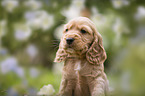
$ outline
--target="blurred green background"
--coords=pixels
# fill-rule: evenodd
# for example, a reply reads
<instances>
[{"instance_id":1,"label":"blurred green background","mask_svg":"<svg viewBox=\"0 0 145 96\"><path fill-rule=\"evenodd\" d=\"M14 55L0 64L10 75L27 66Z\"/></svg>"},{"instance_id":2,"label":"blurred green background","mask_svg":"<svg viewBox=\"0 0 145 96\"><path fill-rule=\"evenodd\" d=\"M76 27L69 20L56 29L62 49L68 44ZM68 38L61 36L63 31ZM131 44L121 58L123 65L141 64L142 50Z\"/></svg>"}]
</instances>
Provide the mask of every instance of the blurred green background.
<instances>
[{"instance_id":1,"label":"blurred green background","mask_svg":"<svg viewBox=\"0 0 145 96\"><path fill-rule=\"evenodd\" d=\"M106 73L110 83L110 90L114 96L145 96L145 0L0 0L0 96L18 96L22 95L31 96L35 96L42 86L45 85L52 84L57 94L60 85L62 64L58 64L53 62L60 41L59 40L62 34L63 26L66 23L71 19L80 16L85 16L91 19L95 23L96 27L102 36L103 38L103 43L108 57L104 64Z\"/></svg>"}]
</instances>

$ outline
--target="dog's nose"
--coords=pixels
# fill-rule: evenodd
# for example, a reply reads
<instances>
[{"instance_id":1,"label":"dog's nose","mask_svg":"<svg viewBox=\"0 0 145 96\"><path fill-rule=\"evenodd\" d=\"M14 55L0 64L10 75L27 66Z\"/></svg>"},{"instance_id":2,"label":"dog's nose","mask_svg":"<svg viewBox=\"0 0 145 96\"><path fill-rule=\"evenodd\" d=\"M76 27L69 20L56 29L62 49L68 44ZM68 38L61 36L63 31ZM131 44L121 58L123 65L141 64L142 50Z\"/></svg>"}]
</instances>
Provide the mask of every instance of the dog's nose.
<instances>
[{"instance_id":1,"label":"dog's nose","mask_svg":"<svg viewBox=\"0 0 145 96\"><path fill-rule=\"evenodd\" d=\"M74 38L66 38L67 45L68 43L69 45L72 44L73 40L74 42Z\"/></svg>"}]
</instances>

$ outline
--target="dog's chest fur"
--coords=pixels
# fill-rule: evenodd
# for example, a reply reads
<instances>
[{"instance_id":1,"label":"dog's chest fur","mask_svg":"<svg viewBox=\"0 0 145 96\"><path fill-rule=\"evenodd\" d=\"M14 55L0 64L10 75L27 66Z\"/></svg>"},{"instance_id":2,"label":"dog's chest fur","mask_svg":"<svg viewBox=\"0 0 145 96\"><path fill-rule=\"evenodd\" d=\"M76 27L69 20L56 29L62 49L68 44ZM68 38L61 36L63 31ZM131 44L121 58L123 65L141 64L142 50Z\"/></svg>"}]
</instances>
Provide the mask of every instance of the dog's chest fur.
<instances>
[{"instance_id":1,"label":"dog's chest fur","mask_svg":"<svg viewBox=\"0 0 145 96\"><path fill-rule=\"evenodd\" d=\"M76 78L79 76L77 75L82 76L88 73L89 71L88 69L85 73L85 69L86 70L88 65L87 62L88 61L76 59L67 59L64 64L64 66L63 71L67 71L65 72L64 72L67 77L70 78Z\"/></svg>"},{"instance_id":2,"label":"dog's chest fur","mask_svg":"<svg viewBox=\"0 0 145 96\"><path fill-rule=\"evenodd\" d=\"M67 59L64 65L63 71L66 71L62 73L65 73L63 74L65 77L66 78L69 80L69 79L72 80L72 79L75 80L76 83L75 84L74 90L76 95L74 96L89 96L89 91L88 81L86 76L84 75L90 73L90 71L88 70L86 70L88 66L87 67L88 63L84 60L84 61L77 59L69 59L68 61ZM83 94L88 94L88 95L81 95Z\"/></svg>"},{"instance_id":3,"label":"dog's chest fur","mask_svg":"<svg viewBox=\"0 0 145 96\"><path fill-rule=\"evenodd\" d=\"M68 78L73 79L71 78L75 79L78 78L78 74L80 76L86 77L91 76L91 77L95 77L101 73L99 72L103 71L102 68L102 66L100 65L93 65L88 63L87 60L83 59L82 60L80 59L67 59L64 63L63 71L65 72L63 72L64 74L67 78L68 80Z\"/></svg>"}]
</instances>

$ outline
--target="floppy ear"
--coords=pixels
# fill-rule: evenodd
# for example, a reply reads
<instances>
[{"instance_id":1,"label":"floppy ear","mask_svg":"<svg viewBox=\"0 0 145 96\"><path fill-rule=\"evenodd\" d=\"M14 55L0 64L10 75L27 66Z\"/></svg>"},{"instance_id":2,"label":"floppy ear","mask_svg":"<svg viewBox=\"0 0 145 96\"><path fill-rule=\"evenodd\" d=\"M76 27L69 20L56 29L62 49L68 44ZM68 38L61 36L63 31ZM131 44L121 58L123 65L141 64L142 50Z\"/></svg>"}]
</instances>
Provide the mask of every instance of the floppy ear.
<instances>
[{"instance_id":1,"label":"floppy ear","mask_svg":"<svg viewBox=\"0 0 145 96\"><path fill-rule=\"evenodd\" d=\"M67 56L67 55L65 51L61 46L62 46L62 42L60 42L58 51L56 52L56 56L54 60L54 62L61 62L65 60ZM62 41L62 40L61 39L61 41Z\"/></svg>"},{"instance_id":2,"label":"floppy ear","mask_svg":"<svg viewBox=\"0 0 145 96\"><path fill-rule=\"evenodd\" d=\"M94 40L91 46L87 52L86 55L86 57L89 63L94 64L100 64L104 63L104 62L106 59L107 58L106 53L103 47L102 40L102 38L100 34L98 33L96 34L94 34Z\"/></svg>"}]
</instances>

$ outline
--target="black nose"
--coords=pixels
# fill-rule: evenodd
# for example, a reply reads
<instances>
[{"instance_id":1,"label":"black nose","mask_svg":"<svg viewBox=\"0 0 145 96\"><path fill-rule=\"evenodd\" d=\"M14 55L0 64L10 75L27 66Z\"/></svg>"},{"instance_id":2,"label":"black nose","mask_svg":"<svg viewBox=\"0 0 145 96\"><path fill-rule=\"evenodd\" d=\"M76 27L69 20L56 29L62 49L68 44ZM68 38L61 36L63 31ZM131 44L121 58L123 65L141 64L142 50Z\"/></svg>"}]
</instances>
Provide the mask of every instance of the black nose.
<instances>
[{"instance_id":1,"label":"black nose","mask_svg":"<svg viewBox=\"0 0 145 96\"><path fill-rule=\"evenodd\" d=\"M72 38L66 38L67 45L68 43L69 45L73 43L72 42L75 40Z\"/></svg>"}]
</instances>

